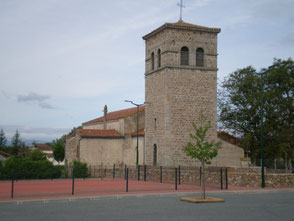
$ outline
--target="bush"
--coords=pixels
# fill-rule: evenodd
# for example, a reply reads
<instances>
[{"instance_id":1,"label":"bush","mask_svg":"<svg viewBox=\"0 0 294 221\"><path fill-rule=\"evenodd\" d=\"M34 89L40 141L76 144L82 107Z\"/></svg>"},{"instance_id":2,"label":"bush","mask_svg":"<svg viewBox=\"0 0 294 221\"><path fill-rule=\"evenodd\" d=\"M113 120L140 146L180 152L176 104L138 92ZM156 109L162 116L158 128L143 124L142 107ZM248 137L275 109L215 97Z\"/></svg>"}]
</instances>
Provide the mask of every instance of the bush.
<instances>
[{"instance_id":1,"label":"bush","mask_svg":"<svg viewBox=\"0 0 294 221\"><path fill-rule=\"evenodd\" d=\"M2 161L0 161L0 180L3 179L4 179L4 169Z\"/></svg>"},{"instance_id":2,"label":"bush","mask_svg":"<svg viewBox=\"0 0 294 221\"><path fill-rule=\"evenodd\" d=\"M74 177L79 178L84 178L89 176L89 173L88 168L86 163L83 163L78 161L74 161L73 163Z\"/></svg>"},{"instance_id":3,"label":"bush","mask_svg":"<svg viewBox=\"0 0 294 221\"><path fill-rule=\"evenodd\" d=\"M11 157L5 161L3 172L4 175L1 179L39 179L60 178L61 176L62 167L55 166L50 162L47 160L32 160L29 158L25 158Z\"/></svg>"}]
</instances>

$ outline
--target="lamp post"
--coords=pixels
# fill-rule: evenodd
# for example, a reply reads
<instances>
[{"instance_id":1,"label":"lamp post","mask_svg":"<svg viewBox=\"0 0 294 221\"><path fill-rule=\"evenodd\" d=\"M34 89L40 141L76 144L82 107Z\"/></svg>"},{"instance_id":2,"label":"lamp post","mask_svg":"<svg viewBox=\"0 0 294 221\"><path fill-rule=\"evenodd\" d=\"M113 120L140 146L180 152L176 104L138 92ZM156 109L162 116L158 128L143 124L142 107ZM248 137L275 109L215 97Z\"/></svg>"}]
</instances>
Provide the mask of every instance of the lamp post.
<instances>
[{"instance_id":1,"label":"lamp post","mask_svg":"<svg viewBox=\"0 0 294 221\"><path fill-rule=\"evenodd\" d=\"M261 80L261 99L260 97L261 104L261 108L260 112L261 120L260 127L261 125L261 165L262 169L261 174L262 180L261 187L264 188L265 188L265 184L264 167L264 130L263 123L264 119L263 106L263 92L264 82L263 77L268 71L270 69L273 67L277 66L277 64L271 66L269 66L267 70L261 73L256 73L260 76Z\"/></svg>"},{"instance_id":2,"label":"lamp post","mask_svg":"<svg viewBox=\"0 0 294 221\"><path fill-rule=\"evenodd\" d=\"M145 102L142 104L137 104L132 101L128 100L125 100L125 102L128 102L136 106L137 108L137 138L136 153L136 165L140 164L138 163L139 159L139 152L138 148L139 150L138 146L139 146L138 140L139 124L139 107L145 104Z\"/></svg>"}]
</instances>

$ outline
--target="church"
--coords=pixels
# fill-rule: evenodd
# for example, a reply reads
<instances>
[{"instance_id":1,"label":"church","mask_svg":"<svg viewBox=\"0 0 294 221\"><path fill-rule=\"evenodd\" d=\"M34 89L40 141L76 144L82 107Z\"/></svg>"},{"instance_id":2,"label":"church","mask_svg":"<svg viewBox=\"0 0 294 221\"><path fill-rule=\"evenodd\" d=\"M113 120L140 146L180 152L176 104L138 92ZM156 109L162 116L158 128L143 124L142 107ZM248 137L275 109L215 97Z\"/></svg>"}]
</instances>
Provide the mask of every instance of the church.
<instances>
[{"instance_id":1,"label":"church","mask_svg":"<svg viewBox=\"0 0 294 221\"><path fill-rule=\"evenodd\" d=\"M74 159L92 166L101 165L145 165L174 167L179 165L184 166L198 166L199 162L187 157L183 149L190 139L189 134L193 132L192 122L198 124L198 117L202 112L212 125L208 133L208 139L217 141L217 55L217 36L221 29L206 27L183 22L180 18L178 22L164 24L143 37L145 41L145 104L137 107L112 112L108 112L106 104L104 108L104 116L89 121L82 124L82 128L67 135L65 153L66 161L69 165ZM243 149L222 140L222 146L217 157L212 162L212 166L241 166L244 155Z\"/></svg>"}]
</instances>

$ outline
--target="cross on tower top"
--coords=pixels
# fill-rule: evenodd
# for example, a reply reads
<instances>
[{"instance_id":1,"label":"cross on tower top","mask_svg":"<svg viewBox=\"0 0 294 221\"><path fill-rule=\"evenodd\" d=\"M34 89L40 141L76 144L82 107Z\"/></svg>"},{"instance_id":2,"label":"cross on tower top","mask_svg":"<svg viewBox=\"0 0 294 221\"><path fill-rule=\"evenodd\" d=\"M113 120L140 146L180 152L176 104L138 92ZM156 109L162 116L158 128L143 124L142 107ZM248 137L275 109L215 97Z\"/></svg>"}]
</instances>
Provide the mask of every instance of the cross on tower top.
<instances>
[{"instance_id":1,"label":"cross on tower top","mask_svg":"<svg viewBox=\"0 0 294 221\"><path fill-rule=\"evenodd\" d=\"M183 21L182 18L182 9L186 7L183 5L183 0L181 0L181 2L177 4L180 8L180 19L178 20Z\"/></svg>"}]
</instances>

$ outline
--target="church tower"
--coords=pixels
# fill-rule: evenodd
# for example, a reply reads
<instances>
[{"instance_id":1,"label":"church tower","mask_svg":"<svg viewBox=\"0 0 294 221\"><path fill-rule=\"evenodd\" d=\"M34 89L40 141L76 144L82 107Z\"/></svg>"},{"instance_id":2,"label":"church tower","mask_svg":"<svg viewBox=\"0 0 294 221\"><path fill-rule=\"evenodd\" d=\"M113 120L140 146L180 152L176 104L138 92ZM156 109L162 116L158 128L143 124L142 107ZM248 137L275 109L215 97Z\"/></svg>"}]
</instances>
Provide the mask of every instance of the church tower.
<instances>
[{"instance_id":1,"label":"church tower","mask_svg":"<svg viewBox=\"0 0 294 221\"><path fill-rule=\"evenodd\" d=\"M180 20L175 23L166 23L143 37L146 43L145 74L145 139L146 165L169 166L195 166L195 162L188 158L183 149L189 140L189 134L193 131L192 122L197 123L200 112L202 112L211 123L212 127L209 133L209 139L217 139L217 35L221 30L217 28L211 28L190 24Z\"/></svg>"}]
</instances>

